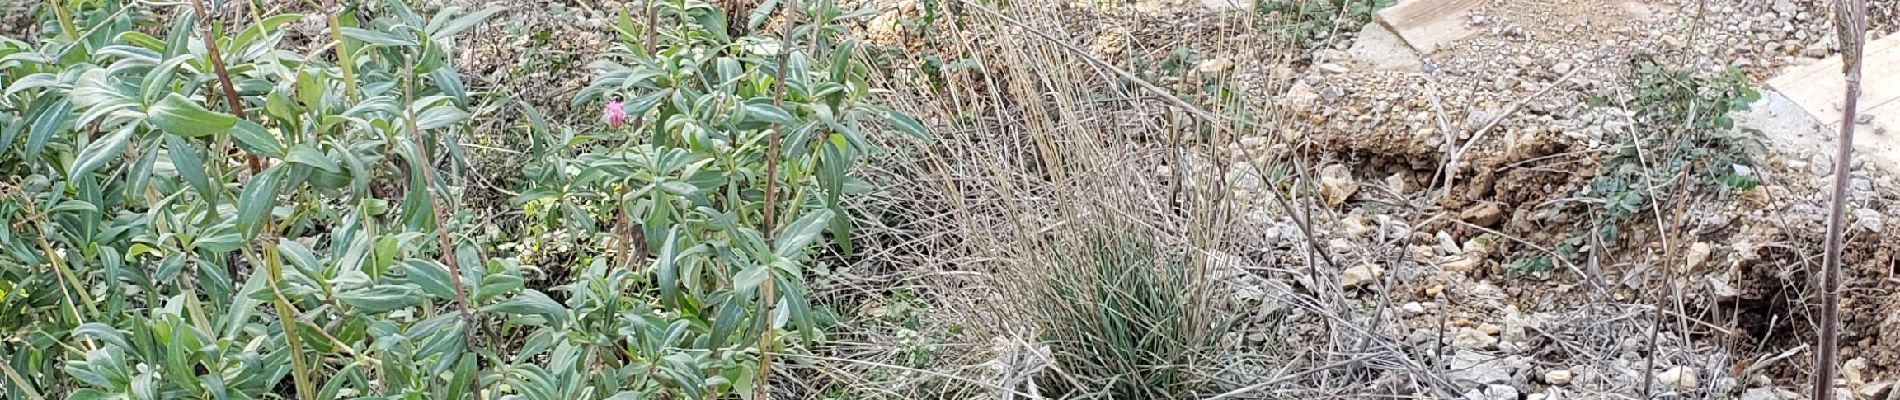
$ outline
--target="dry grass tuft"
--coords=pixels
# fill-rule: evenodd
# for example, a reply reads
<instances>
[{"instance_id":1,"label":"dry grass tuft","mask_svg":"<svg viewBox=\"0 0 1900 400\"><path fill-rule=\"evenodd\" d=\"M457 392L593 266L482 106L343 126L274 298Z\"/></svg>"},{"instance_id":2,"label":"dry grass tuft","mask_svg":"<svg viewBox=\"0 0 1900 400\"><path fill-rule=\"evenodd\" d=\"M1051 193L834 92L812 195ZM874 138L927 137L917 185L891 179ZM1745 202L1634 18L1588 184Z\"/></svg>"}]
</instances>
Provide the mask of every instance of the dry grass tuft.
<instances>
[{"instance_id":1,"label":"dry grass tuft","mask_svg":"<svg viewBox=\"0 0 1900 400\"><path fill-rule=\"evenodd\" d=\"M939 87L915 84L925 72L899 65L880 87L896 88L891 104L929 119L939 138L924 149L897 146L867 175L885 191L863 197L858 209L874 216L862 239L871 251L854 265L862 291L832 295L865 297L867 306L882 311L899 292L920 296L929 313L910 326L868 324L827 350L841 360L816 367L831 396L889 398L1190 398L1219 393L1241 385L1233 376L1257 378L1274 357L1248 355L1231 337L1239 317L1249 315L1230 281L1239 267L1232 256L1256 245L1236 211L1249 209L1226 179L1245 160L1232 152L1240 136L1270 137L1272 119L1261 104L1242 108L1237 99L1264 99L1276 91L1275 64L1259 58L1215 61L1200 69L1195 54L1295 55L1245 15L1181 14L1158 18L1116 10L1076 10L1045 0L1014 4L991 14L981 3L959 3L962 17L939 20L941 57L967 67L943 71ZM1088 51L1093 41L1131 32L1175 32L1180 47L1143 48L1138 45ZM934 337L935 356L919 364L914 356L918 337ZM1183 20L1196 23L1196 30L1176 29Z\"/></svg>"}]
</instances>

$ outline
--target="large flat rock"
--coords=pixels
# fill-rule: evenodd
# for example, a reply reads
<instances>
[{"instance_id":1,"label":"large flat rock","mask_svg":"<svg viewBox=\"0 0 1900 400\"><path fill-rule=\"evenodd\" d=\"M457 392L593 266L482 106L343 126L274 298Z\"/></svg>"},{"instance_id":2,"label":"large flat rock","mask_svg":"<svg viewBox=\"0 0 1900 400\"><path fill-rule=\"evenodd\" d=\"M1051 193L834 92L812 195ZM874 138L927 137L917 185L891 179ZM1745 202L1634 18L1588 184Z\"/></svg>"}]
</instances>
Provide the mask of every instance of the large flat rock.
<instances>
[{"instance_id":1,"label":"large flat rock","mask_svg":"<svg viewBox=\"0 0 1900 400\"><path fill-rule=\"evenodd\" d=\"M1900 34L1892 34L1866 44L1858 113L1872 116L1856 118L1867 123L1856 124L1856 157L1863 157L1889 172L1900 172L1900 131L1900 100ZM1768 81L1768 86L1796 106L1823 131L1828 132L1823 143L1795 138L1794 144L1827 146L1837 134L1843 114L1845 79L1841 68L1842 60L1838 55L1812 64L1789 68ZM1766 131L1772 137L1799 133Z\"/></svg>"}]
</instances>

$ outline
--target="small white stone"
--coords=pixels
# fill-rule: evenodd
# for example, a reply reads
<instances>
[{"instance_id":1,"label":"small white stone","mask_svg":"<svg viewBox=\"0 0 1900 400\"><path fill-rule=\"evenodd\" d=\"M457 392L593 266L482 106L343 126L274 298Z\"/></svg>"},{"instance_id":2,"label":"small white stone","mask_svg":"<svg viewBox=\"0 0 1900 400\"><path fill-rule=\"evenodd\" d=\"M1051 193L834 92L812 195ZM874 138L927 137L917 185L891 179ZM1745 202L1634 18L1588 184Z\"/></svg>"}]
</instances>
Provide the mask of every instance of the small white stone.
<instances>
[{"instance_id":1,"label":"small white stone","mask_svg":"<svg viewBox=\"0 0 1900 400\"><path fill-rule=\"evenodd\" d=\"M1785 398L1776 388L1752 388L1744 391L1738 400L1781 400Z\"/></svg>"},{"instance_id":2,"label":"small white stone","mask_svg":"<svg viewBox=\"0 0 1900 400\"><path fill-rule=\"evenodd\" d=\"M1213 59L1204 60L1197 64L1196 70L1204 74L1216 74L1224 72L1233 68L1234 64L1231 60L1224 58L1215 58Z\"/></svg>"},{"instance_id":3,"label":"small white stone","mask_svg":"<svg viewBox=\"0 0 1900 400\"><path fill-rule=\"evenodd\" d=\"M1865 230L1870 233L1882 232L1884 228L1883 216L1879 212L1869 209L1859 209L1854 211L1855 219L1852 226L1856 229L1860 229Z\"/></svg>"},{"instance_id":4,"label":"small white stone","mask_svg":"<svg viewBox=\"0 0 1900 400\"><path fill-rule=\"evenodd\" d=\"M1574 377L1574 373L1567 369L1559 369L1546 372L1544 379L1547 384L1554 385L1567 385Z\"/></svg>"}]
</instances>

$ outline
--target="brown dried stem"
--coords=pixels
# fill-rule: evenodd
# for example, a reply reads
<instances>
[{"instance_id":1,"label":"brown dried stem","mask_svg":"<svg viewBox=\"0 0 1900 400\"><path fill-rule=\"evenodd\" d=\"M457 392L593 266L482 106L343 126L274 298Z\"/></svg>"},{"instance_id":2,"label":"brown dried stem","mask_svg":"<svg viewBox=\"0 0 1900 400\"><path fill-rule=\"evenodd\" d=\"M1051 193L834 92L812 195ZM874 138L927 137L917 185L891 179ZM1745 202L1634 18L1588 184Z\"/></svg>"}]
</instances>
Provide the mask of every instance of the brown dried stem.
<instances>
[{"instance_id":1,"label":"brown dried stem","mask_svg":"<svg viewBox=\"0 0 1900 400\"><path fill-rule=\"evenodd\" d=\"M212 16L202 0L193 0L193 4L196 14L201 18L200 23L204 25L206 33L203 37L203 44L206 49L208 60L212 65L219 82L226 104L236 118L241 119L246 118L242 103L222 59L221 54L216 42L216 37L212 35L213 29ZM261 160L255 155L245 154L245 160L246 164L252 174L258 174L263 168ZM235 271L232 271L232 280L236 280Z\"/></svg>"},{"instance_id":2,"label":"brown dried stem","mask_svg":"<svg viewBox=\"0 0 1900 400\"><path fill-rule=\"evenodd\" d=\"M774 329L770 325L775 293L775 280L769 272L760 289L761 311L757 318L766 325L758 339L759 366L753 399L764 399L769 388L770 368L770 347L774 340ZM769 244L776 237L776 183L781 145L781 126L775 125L769 134L768 141L765 196L762 225L762 235ZM787 5L780 41L780 49L777 58L774 81L774 107L782 107L785 88L786 70L792 43L792 33L799 16L798 11L799 1L793 0ZM767 264L768 271L772 266Z\"/></svg>"},{"instance_id":3,"label":"brown dried stem","mask_svg":"<svg viewBox=\"0 0 1900 400\"><path fill-rule=\"evenodd\" d=\"M1832 194L1825 242L1822 313L1813 381L1814 399L1833 399L1833 384L1836 368L1839 315L1839 289L1842 271L1840 266L1843 243L1843 222L1848 193L1847 186L1852 166L1854 124L1860 88L1864 22L1866 7L1865 0L1840 0L1835 3L1837 33L1842 45L1842 66L1845 79L1843 110L1834 167Z\"/></svg>"},{"instance_id":4,"label":"brown dried stem","mask_svg":"<svg viewBox=\"0 0 1900 400\"><path fill-rule=\"evenodd\" d=\"M463 333L464 344L467 356L475 356L477 328L476 321L470 308L465 289L461 280L461 272L447 228L447 219L443 210L445 205L436 191L432 157L421 139L422 133L417 127L414 106L413 93L416 76L413 70L414 63L409 63L404 88L405 120L412 143L416 150L420 164L417 169L421 172L426 193L432 213L443 263L447 267L459 314L464 326ZM471 378L471 392L475 400L482 400L479 366Z\"/></svg>"}]
</instances>

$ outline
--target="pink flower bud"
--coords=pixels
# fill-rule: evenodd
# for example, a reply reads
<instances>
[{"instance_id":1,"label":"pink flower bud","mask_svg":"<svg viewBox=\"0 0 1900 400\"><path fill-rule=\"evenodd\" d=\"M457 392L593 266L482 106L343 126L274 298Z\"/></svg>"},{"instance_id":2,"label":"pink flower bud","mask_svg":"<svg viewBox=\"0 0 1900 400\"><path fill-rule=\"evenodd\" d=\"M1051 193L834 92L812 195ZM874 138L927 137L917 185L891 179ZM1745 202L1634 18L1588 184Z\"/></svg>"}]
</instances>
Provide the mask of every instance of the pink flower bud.
<instances>
[{"instance_id":1,"label":"pink flower bud","mask_svg":"<svg viewBox=\"0 0 1900 400\"><path fill-rule=\"evenodd\" d=\"M627 114L624 108L623 103L617 100L607 102L604 112L605 119L611 129L619 129L624 123L627 117Z\"/></svg>"}]
</instances>

